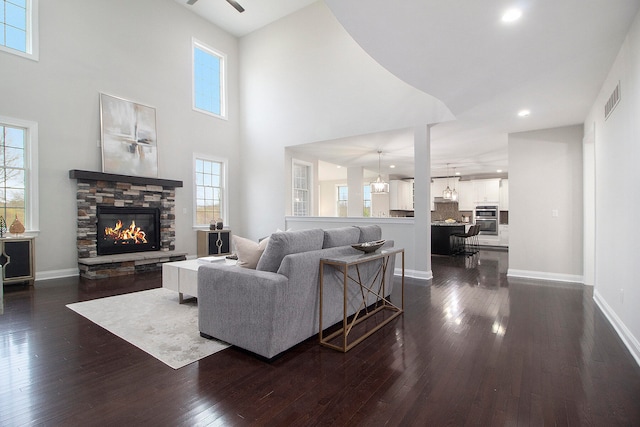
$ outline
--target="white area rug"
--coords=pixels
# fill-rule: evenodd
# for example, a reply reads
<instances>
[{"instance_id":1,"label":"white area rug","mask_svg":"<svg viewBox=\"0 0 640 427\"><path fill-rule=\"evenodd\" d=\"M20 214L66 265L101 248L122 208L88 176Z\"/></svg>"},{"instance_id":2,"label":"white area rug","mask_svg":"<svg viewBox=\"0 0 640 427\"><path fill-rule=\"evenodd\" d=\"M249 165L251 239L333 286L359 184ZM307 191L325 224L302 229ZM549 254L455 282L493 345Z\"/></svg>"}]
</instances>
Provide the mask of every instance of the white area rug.
<instances>
[{"instance_id":1,"label":"white area rug","mask_svg":"<svg viewBox=\"0 0 640 427\"><path fill-rule=\"evenodd\" d=\"M150 290L70 304L67 307L139 348L173 368L177 369L230 346L224 342L202 338L199 334L198 325L198 309L195 303L178 304L178 292L162 288Z\"/></svg>"}]
</instances>

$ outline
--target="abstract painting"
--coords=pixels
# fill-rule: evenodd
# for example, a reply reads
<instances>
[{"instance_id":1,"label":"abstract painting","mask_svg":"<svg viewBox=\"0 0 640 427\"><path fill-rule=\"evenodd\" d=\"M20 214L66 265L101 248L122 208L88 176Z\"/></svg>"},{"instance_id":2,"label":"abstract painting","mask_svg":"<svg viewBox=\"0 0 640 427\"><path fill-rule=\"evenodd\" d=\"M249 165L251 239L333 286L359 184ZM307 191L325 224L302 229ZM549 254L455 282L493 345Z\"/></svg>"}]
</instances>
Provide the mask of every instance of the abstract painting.
<instances>
[{"instance_id":1,"label":"abstract painting","mask_svg":"<svg viewBox=\"0 0 640 427\"><path fill-rule=\"evenodd\" d=\"M104 173L150 177L158 177L157 135L156 130L156 114L154 108L129 101L124 99L100 93L100 102L101 134L102 156L102 168Z\"/></svg>"}]
</instances>

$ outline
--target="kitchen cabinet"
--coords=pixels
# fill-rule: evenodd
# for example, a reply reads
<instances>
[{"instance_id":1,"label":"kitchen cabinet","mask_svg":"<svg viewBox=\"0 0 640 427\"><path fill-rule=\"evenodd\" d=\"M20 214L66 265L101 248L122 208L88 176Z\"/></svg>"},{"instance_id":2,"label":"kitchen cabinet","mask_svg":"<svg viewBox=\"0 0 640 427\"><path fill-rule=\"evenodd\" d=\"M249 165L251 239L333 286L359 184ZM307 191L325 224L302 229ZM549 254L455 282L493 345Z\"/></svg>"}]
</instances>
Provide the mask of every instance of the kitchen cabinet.
<instances>
[{"instance_id":1,"label":"kitchen cabinet","mask_svg":"<svg viewBox=\"0 0 640 427\"><path fill-rule=\"evenodd\" d=\"M508 179L501 179L500 181L499 196L499 210L505 211L509 210L509 205L508 201L509 199L508 194L509 190L508 183Z\"/></svg>"},{"instance_id":2,"label":"kitchen cabinet","mask_svg":"<svg viewBox=\"0 0 640 427\"><path fill-rule=\"evenodd\" d=\"M476 180L472 181L473 185L475 204L481 204L486 202L499 203L500 197L500 179L488 179Z\"/></svg>"},{"instance_id":3,"label":"kitchen cabinet","mask_svg":"<svg viewBox=\"0 0 640 427\"><path fill-rule=\"evenodd\" d=\"M408 210L410 211L414 210L413 193L413 182L410 180L391 180L389 190L389 210Z\"/></svg>"},{"instance_id":4,"label":"kitchen cabinet","mask_svg":"<svg viewBox=\"0 0 640 427\"><path fill-rule=\"evenodd\" d=\"M478 244L484 246L498 246L500 242L499 237L500 236L490 235L484 235L480 234L478 237Z\"/></svg>"},{"instance_id":5,"label":"kitchen cabinet","mask_svg":"<svg viewBox=\"0 0 640 427\"><path fill-rule=\"evenodd\" d=\"M443 197L443 193L448 185L453 190L453 180L445 178L433 178L431 185L431 210L435 211L434 198L439 198Z\"/></svg>"},{"instance_id":6,"label":"kitchen cabinet","mask_svg":"<svg viewBox=\"0 0 640 427\"><path fill-rule=\"evenodd\" d=\"M473 181L458 181L456 184L456 189L458 193L459 209L461 211L473 211L475 208L475 203L473 187Z\"/></svg>"},{"instance_id":7,"label":"kitchen cabinet","mask_svg":"<svg viewBox=\"0 0 640 427\"><path fill-rule=\"evenodd\" d=\"M509 237L508 230L508 225L504 224L500 224L502 225L499 225L499 245L502 246L508 246Z\"/></svg>"},{"instance_id":8,"label":"kitchen cabinet","mask_svg":"<svg viewBox=\"0 0 640 427\"><path fill-rule=\"evenodd\" d=\"M465 232L465 224L455 225L435 225L431 224L431 250L432 254L445 255L453 255L453 243L451 235L456 234L461 234Z\"/></svg>"}]
</instances>

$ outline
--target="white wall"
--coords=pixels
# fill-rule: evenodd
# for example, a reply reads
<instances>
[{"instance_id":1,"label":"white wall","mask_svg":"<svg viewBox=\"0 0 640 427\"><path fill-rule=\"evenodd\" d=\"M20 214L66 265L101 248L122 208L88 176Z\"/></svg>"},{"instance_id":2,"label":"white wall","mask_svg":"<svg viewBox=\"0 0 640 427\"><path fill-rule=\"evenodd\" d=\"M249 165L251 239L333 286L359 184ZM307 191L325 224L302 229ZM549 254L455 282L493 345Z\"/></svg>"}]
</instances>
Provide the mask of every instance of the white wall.
<instances>
[{"instance_id":1,"label":"white wall","mask_svg":"<svg viewBox=\"0 0 640 427\"><path fill-rule=\"evenodd\" d=\"M509 166L509 276L581 282L583 273L582 264L582 208L582 147L583 129L581 125L510 134L508 144Z\"/></svg>"},{"instance_id":2,"label":"white wall","mask_svg":"<svg viewBox=\"0 0 640 427\"><path fill-rule=\"evenodd\" d=\"M157 108L159 177L184 181L184 188L177 190L176 250L196 254L195 232L192 228L192 152L230 158L231 183L239 182L238 67L237 39L201 19L173 1L140 0L84 1L59 0L40 2L40 60L36 62L0 51L0 94L0 115L34 121L39 124L39 159L40 233L36 241L36 263L37 279L73 273L77 269L75 180L68 179L69 169L101 170L99 139L99 92L112 94ZM229 120L220 120L191 110L191 40L192 36L228 54ZM229 217L224 220L233 227L239 204L232 198Z\"/></svg>"},{"instance_id":3,"label":"white wall","mask_svg":"<svg viewBox=\"0 0 640 427\"><path fill-rule=\"evenodd\" d=\"M595 282L594 297L640 365L640 297L640 268L638 239L633 237L636 227L634 219L640 212L640 197L638 171L640 160L640 13L633 24L585 122L585 133L595 127L595 231L593 236L595 243ZM620 102L606 121L603 117L604 105L618 82L620 82L621 93Z\"/></svg>"},{"instance_id":4,"label":"white wall","mask_svg":"<svg viewBox=\"0 0 640 427\"><path fill-rule=\"evenodd\" d=\"M243 228L248 230L248 237L256 238L277 227L283 228L286 195L279 191L264 191L265 188L278 189L284 185L286 176L283 172L284 147L295 145L434 123L451 118L450 113L442 103L399 80L370 58L353 40L336 20L323 2L318 2L241 39L240 44L242 66L240 72L241 87L243 172ZM260 212L261 221L255 221L255 212ZM423 164L428 164L428 159L415 159Z\"/></svg>"},{"instance_id":5,"label":"white wall","mask_svg":"<svg viewBox=\"0 0 640 427\"><path fill-rule=\"evenodd\" d=\"M333 180L322 181L318 183L319 193L318 201L319 203L318 216L325 216L330 217L337 216L337 185L347 185L346 179L337 181Z\"/></svg>"}]
</instances>

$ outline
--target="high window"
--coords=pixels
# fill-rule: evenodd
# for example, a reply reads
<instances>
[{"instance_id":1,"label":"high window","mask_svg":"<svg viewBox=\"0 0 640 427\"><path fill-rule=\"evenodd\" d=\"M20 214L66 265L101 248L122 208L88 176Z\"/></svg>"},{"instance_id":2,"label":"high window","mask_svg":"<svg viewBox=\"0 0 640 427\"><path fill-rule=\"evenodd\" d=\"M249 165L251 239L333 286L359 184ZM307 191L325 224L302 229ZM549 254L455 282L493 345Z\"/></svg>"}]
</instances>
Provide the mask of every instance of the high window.
<instances>
[{"instance_id":1,"label":"high window","mask_svg":"<svg viewBox=\"0 0 640 427\"><path fill-rule=\"evenodd\" d=\"M38 0L0 0L0 50L1 50L32 59L37 60L38 56L37 17Z\"/></svg>"},{"instance_id":2,"label":"high window","mask_svg":"<svg viewBox=\"0 0 640 427\"><path fill-rule=\"evenodd\" d=\"M348 216L348 186L337 186L337 217L344 217Z\"/></svg>"},{"instance_id":3,"label":"high window","mask_svg":"<svg viewBox=\"0 0 640 427\"><path fill-rule=\"evenodd\" d=\"M214 220L222 218L224 220L227 216L226 178L227 174L227 164L226 160L218 159L197 155L194 156L195 208L195 226L208 226Z\"/></svg>"},{"instance_id":4,"label":"high window","mask_svg":"<svg viewBox=\"0 0 640 427\"><path fill-rule=\"evenodd\" d=\"M312 177L311 165L305 162L294 160L292 169L293 171L293 179L292 186L293 192L292 199L292 214L295 216L311 216L311 199Z\"/></svg>"},{"instance_id":5,"label":"high window","mask_svg":"<svg viewBox=\"0 0 640 427\"><path fill-rule=\"evenodd\" d=\"M5 220L7 229L16 218L25 226L27 231L38 231L37 162L37 123L0 117L0 214Z\"/></svg>"},{"instance_id":6,"label":"high window","mask_svg":"<svg viewBox=\"0 0 640 427\"><path fill-rule=\"evenodd\" d=\"M222 118L226 118L226 110L225 69L226 55L223 54L193 39L192 45L193 55L193 108L198 111L213 115Z\"/></svg>"}]
</instances>

